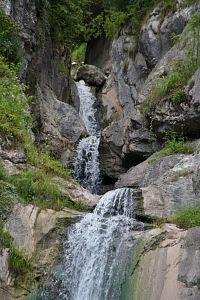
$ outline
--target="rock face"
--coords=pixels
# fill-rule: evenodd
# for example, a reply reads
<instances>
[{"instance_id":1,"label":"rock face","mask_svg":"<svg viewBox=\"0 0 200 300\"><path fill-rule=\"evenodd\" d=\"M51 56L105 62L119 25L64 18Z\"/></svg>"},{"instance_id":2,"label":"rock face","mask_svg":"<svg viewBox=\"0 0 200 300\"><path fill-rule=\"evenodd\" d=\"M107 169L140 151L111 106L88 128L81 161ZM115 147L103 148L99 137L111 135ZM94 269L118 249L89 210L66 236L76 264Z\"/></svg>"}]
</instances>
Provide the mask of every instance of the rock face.
<instances>
[{"instance_id":1,"label":"rock face","mask_svg":"<svg viewBox=\"0 0 200 300\"><path fill-rule=\"evenodd\" d=\"M116 187L140 187L142 194L143 212L146 216L157 217L167 217L174 213L177 210L186 207L199 206L199 171L200 167L199 164L200 154L194 154L188 155L178 154L156 159L156 153L145 162L144 162L135 167L131 168L128 172L121 176L116 184Z\"/></svg>"},{"instance_id":2,"label":"rock face","mask_svg":"<svg viewBox=\"0 0 200 300\"><path fill-rule=\"evenodd\" d=\"M116 178L122 173L130 167L139 163L154 152L159 149L161 141L159 135L160 130L164 131L176 122L175 112L177 115L177 121L182 119L183 107L171 109L170 105L164 107L153 116L150 123L149 118L144 117L139 110L139 106L149 92L149 89L155 81L155 78L162 76L166 67L173 66L176 60L185 57L185 49L180 49L175 43L171 37L182 33L191 14L192 8L178 9L173 13L169 13L166 17L161 17L162 13L161 8L158 6L151 14L143 26L139 35L133 27L127 27L122 29L119 35L115 38L110 46L105 47L105 51L100 53L94 58L91 54L94 46L92 43L88 52L87 63L95 63L95 61L110 74L105 85L99 94L99 98L102 104L103 126L101 149L102 170L104 175L109 177ZM190 124L191 118L191 114L194 114L194 105L190 111L191 102L185 111L184 116L185 127L191 128ZM152 136L153 130L158 134L158 139ZM196 111L194 119L198 114L198 110L196 107ZM192 95L191 89L188 93ZM196 121L196 128L199 128ZM109 60L108 57L108 48L109 50Z\"/></svg>"},{"instance_id":3,"label":"rock face","mask_svg":"<svg viewBox=\"0 0 200 300\"><path fill-rule=\"evenodd\" d=\"M67 103L58 100L55 95L49 87L45 87L41 90L40 86L37 86L36 96L36 100L37 104L36 107L35 114L40 124L39 133L39 137L40 143L44 144L46 143L49 149L54 155L57 159L61 159L62 163L66 166L68 166L72 160L73 154L74 146L78 140L87 135L87 132L84 125L77 112L74 108Z\"/></svg>"},{"instance_id":4,"label":"rock face","mask_svg":"<svg viewBox=\"0 0 200 300\"><path fill-rule=\"evenodd\" d=\"M106 78L100 69L98 68L93 65L84 65L80 67L79 68L77 72L77 76L76 80L79 81L79 80L83 80L91 86L99 87L103 85L105 83L106 79Z\"/></svg>"},{"instance_id":5,"label":"rock face","mask_svg":"<svg viewBox=\"0 0 200 300\"><path fill-rule=\"evenodd\" d=\"M127 278L124 283L122 294L120 299L133 300L167 300L171 299L176 300L198 300L200 297L199 283L200 271L199 260L200 256L199 243L200 228L196 228L186 231L182 231L171 225L166 225L160 230L158 229L147 232L142 238L138 238L136 245L129 263L129 269L127 273Z\"/></svg>"},{"instance_id":6,"label":"rock face","mask_svg":"<svg viewBox=\"0 0 200 300\"><path fill-rule=\"evenodd\" d=\"M44 276L44 270L46 270L51 266L52 266L59 253L64 233L64 226L68 225L78 218L81 218L82 213L67 208L61 211L57 212L51 209L41 210L39 208L32 205L23 206L23 205L19 203L15 205L11 214L8 218L4 227L5 230L9 232L14 241L15 245L34 262L34 271L37 277ZM19 299L24 300L29 293L29 291L24 287L16 287L14 284L15 276L10 272L9 265L9 249L1 248L1 239L0 242L0 300L10 300Z\"/></svg>"},{"instance_id":7,"label":"rock face","mask_svg":"<svg viewBox=\"0 0 200 300\"><path fill-rule=\"evenodd\" d=\"M167 157L159 158L158 154L155 154L144 162L132 168L126 173L120 177L116 184L116 187L140 187L142 192L143 206L144 213L146 216L167 217L174 213L177 210L181 208L195 206L199 206L199 171L200 167L199 164L200 154L194 154L187 155L179 154L175 154Z\"/></svg>"},{"instance_id":8,"label":"rock face","mask_svg":"<svg viewBox=\"0 0 200 300\"><path fill-rule=\"evenodd\" d=\"M21 79L29 88L28 92L33 98L30 106L36 124L34 132L36 141L41 146L47 146L50 151L55 157L64 161L66 166L70 162L72 157L75 143L86 133L84 126L76 111L69 105L73 103L71 89L72 81L70 73L71 67L70 50L66 48L61 49L57 49L51 37L47 31L44 23L48 21L45 11L41 12L41 7L38 6L38 1L34 0L24 1L14 1L8 0L6 1L0 1L0 5L8 15L12 17L16 22L19 28L19 32L24 52L24 59L20 75ZM73 122L73 130L71 125Z\"/></svg>"}]
</instances>

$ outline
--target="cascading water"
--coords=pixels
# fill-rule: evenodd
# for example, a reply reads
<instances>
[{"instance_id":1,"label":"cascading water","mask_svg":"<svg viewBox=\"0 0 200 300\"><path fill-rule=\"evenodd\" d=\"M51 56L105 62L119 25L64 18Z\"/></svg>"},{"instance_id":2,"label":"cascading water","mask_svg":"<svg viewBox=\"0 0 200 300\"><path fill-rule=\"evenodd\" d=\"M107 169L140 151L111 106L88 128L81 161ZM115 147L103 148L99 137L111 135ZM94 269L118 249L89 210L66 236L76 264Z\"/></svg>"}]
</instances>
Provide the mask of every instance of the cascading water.
<instances>
[{"instance_id":1,"label":"cascading water","mask_svg":"<svg viewBox=\"0 0 200 300\"><path fill-rule=\"evenodd\" d=\"M100 174L99 151L98 151L100 140L100 131L96 119L97 109L95 109L95 104L96 98L92 93L90 87L87 86L83 80L76 83L79 95L80 101L80 109L79 113L84 123L89 134L89 137L82 139L79 143L76 152L75 159L73 165L75 178L77 178L83 187L87 188L89 190L93 193L98 193L100 184Z\"/></svg>"},{"instance_id":2,"label":"cascading water","mask_svg":"<svg viewBox=\"0 0 200 300\"><path fill-rule=\"evenodd\" d=\"M37 293L35 298L30 299L45 300L120 300L121 288L126 271L126 267L135 242L133 230L143 230L143 223L139 222L135 219L136 201L136 197L137 191L129 188L123 188L111 191L102 196L94 212L86 214L82 219L70 228L67 241L64 244L64 254L61 262L53 273L53 278L48 288ZM80 115L84 122L90 137L81 140L77 148L76 157L74 164L74 174L80 181L82 185L94 193L98 191L99 182L100 182L99 154L98 150L100 138L100 133L96 119L95 98L83 80L77 83L80 99Z\"/></svg>"},{"instance_id":3,"label":"cascading water","mask_svg":"<svg viewBox=\"0 0 200 300\"><path fill-rule=\"evenodd\" d=\"M126 264L128 260L130 252L134 244L134 239L131 229L143 230L143 223L137 222L134 218L135 205L134 198L137 191L127 188L107 192L101 199L94 212L86 215L80 222L73 226L69 234L68 240L65 244L65 249L64 260L62 263L62 270L57 279L59 283L59 294L57 299L64 300L118 300L120 296L120 288L126 268Z\"/></svg>"}]
</instances>

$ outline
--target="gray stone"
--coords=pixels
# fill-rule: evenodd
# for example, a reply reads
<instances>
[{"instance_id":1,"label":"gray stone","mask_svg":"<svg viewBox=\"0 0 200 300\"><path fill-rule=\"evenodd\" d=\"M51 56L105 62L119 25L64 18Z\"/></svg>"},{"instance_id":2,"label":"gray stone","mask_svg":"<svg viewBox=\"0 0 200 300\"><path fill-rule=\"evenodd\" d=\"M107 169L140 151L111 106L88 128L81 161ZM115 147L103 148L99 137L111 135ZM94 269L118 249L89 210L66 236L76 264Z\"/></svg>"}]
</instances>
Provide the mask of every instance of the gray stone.
<instances>
[{"instance_id":1,"label":"gray stone","mask_svg":"<svg viewBox=\"0 0 200 300\"><path fill-rule=\"evenodd\" d=\"M68 104L58 100L52 90L47 87L41 90L38 85L37 94L37 114L40 124L40 143L48 145L48 149L53 153L56 158L62 158L64 166L68 166L72 159L75 144L83 137L87 135L85 127L77 112L73 107ZM66 158L66 161L63 159Z\"/></svg>"},{"instance_id":2,"label":"gray stone","mask_svg":"<svg viewBox=\"0 0 200 300\"><path fill-rule=\"evenodd\" d=\"M156 229L151 230L140 236L140 235L133 234L137 240L136 244L129 262L129 268L127 272L126 278L122 287L122 294L120 299L135 300L167 300L171 299L176 300L198 300L200 297L200 292L197 285L197 281L200 277L199 258L200 253L199 246L199 239L200 227L186 231L178 230L175 226L167 224L163 226L160 230Z\"/></svg>"},{"instance_id":3,"label":"gray stone","mask_svg":"<svg viewBox=\"0 0 200 300\"><path fill-rule=\"evenodd\" d=\"M78 69L76 79L77 81L82 80L83 80L88 84L91 86L94 86L99 87L103 85L105 83L106 79L105 75L103 73L100 69L93 65L83 65Z\"/></svg>"}]
</instances>

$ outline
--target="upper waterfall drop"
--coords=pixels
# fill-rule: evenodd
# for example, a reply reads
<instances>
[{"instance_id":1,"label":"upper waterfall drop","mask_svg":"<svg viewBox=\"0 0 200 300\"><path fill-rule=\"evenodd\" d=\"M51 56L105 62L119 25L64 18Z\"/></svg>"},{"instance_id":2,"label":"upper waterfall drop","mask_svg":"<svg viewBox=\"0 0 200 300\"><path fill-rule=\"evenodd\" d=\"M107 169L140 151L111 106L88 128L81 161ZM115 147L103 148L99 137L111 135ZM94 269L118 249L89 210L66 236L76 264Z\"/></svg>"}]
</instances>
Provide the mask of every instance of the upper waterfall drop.
<instances>
[{"instance_id":1,"label":"upper waterfall drop","mask_svg":"<svg viewBox=\"0 0 200 300\"><path fill-rule=\"evenodd\" d=\"M58 299L63 300L119 300L121 291L121 285L123 281L129 256L136 240L130 230L143 230L143 223L136 221L134 217L136 206L136 191L133 189L125 188L111 191L107 193L101 198L99 203L93 213L88 214L78 223L74 225L69 233L69 237L64 246L65 248L64 259L62 263L62 273L58 279L60 293Z\"/></svg>"},{"instance_id":2,"label":"upper waterfall drop","mask_svg":"<svg viewBox=\"0 0 200 300\"><path fill-rule=\"evenodd\" d=\"M88 189L93 193L98 193L100 185L100 172L99 151L98 151L100 140L100 131L96 117L97 111L95 107L96 98L92 93L90 87L86 85L84 81L82 80L76 83L80 100L80 107L79 114L83 121L85 125L89 135L89 137L82 139L77 146L75 158L73 163L74 175L80 182L83 187Z\"/></svg>"}]
</instances>

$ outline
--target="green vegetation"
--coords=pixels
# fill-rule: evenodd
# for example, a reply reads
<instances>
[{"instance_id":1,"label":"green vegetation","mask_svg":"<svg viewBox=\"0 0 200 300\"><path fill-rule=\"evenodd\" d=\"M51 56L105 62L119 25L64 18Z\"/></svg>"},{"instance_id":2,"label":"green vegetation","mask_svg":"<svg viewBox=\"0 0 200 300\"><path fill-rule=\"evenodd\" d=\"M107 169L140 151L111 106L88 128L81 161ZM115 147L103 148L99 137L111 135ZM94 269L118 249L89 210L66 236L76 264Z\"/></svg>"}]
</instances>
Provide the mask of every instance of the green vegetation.
<instances>
[{"instance_id":1,"label":"green vegetation","mask_svg":"<svg viewBox=\"0 0 200 300\"><path fill-rule=\"evenodd\" d=\"M0 220L5 221L8 216L10 213L12 209L12 208L16 202L20 202L19 196L18 195L14 187L15 186L13 186L5 181L1 180L0 181Z\"/></svg>"},{"instance_id":2,"label":"green vegetation","mask_svg":"<svg viewBox=\"0 0 200 300\"><path fill-rule=\"evenodd\" d=\"M92 0L76 0L72 1L62 0L57 3L53 0L43 0L41 1L37 0L37 5L38 13L43 16L46 30L50 30L52 36L58 45L63 45L75 48L82 43L105 34L110 38L119 31L124 24L133 24L138 30L146 15L160 2L162 11L161 17L168 13L168 12L176 10L176 0L100 0L96 1ZM188 5L189 1L185 0L184 6Z\"/></svg>"},{"instance_id":3,"label":"green vegetation","mask_svg":"<svg viewBox=\"0 0 200 300\"><path fill-rule=\"evenodd\" d=\"M172 221L178 225L179 227L187 229L188 228L190 228L200 226L200 206L197 207L185 208L175 213L172 218Z\"/></svg>"},{"instance_id":4,"label":"green vegetation","mask_svg":"<svg viewBox=\"0 0 200 300\"><path fill-rule=\"evenodd\" d=\"M33 266L30 259L20 251L17 248L14 243L12 238L9 234L9 233L4 230L3 225L4 224L0 223L0 243L1 247L10 249L9 250L9 262L8 260L9 265L9 269L16 277L20 276L21 277L26 274L29 273L31 273L33 269Z\"/></svg>"},{"instance_id":5,"label":"green vegetation","mask_svg":"<svg viewBox=\"0 0 200 300\"><path fill-rule=\"evenodd\" d=\"M183 140L179 140L173 139L174 140L169 140L165 143L165 147L160 151L164 156L173 155L171 154L179 153L188 154L193 153L193 146L191 142L188 142Z\"/></svg>"},{"instance_id":6,"label":"green vegetation","mask_svg":"<svg viewBox=\"0 0 200 300\"><path fill-rule=\"evenodd\" d=\"M46 171L47 172L56 174L65 177L70 177L70 171L63 167L59 161L52 159L47 151L41 151L34 147L30 133L30 129L32 125L32 120L29 113L26 110L30 97L26 97L24 93L26 88L21 84L17 78L16 72L13 67L8 65L2 57L0 57L0 132L1 136L9 138L15 144L21 146L25 149L27 155L28 161L30 164Z\"/></svg>"},{"instance_id":7,"label":"green vegetation","mask_svg":"<svg viewBox=\"0 0 200 300\"><path fill-rule=\"evenodd\" d=\"M197 286L200 291L200 278L197 278Z\"/></svg>"},{"instance_id":8,"label":"green vegetation","mask_svg":"<svg viewBox=\"0 0 200 300\"><path fill-rule=\"evenodd\" d=\"M75 203L68 196L61 192L62 187L62 183L53 182L52 176L43 170L39 169L35 169L31 170L26 170L19 173L13 175L9 175L2 171L3 177L0 181L0 220L5 221L12 210L13 206L18 202L25 204L33 204L37 206L42 209L46 209L48 208L53 209L57 211L61 210L67 207L81 211L85 211L86 209L81 200ZM4 169L1 166L0 171Z\"/></svg>"},{"instance_id":9,"label":"green vegetation","mask_svg":"<svg viewBox=\"0 0 200 300\"><path fill-rule=\"evenodd\" d=\"M64 196L63 195L60 190L58 184L54 184L50 176L40 170L38 171L32 171L24 171L18 174L14 175L8 177L8 181L15 187L17 192L22 199L27 203L32 203L43 209L48 208L57 210L61 210L65 207L69 207L74 208L73 204L68 197Z\"/></svg>"},{"instance_id":10,"label":"green vegetation","mask_svg":"<svg viewBox=\"0 0 200 300\"><path fill-rule=\"evenodd\" d=\"M18 78L17 80L16 72L13 67L6 64L4 59L0 56L0 133L5 136L9 136L9 138L15 140L17 144L21 144L25 142L28 134L27 128L31 125L30 117L25 111L29 98L24 95L25 90L24 86L20 84Z\"/></svg>"},{"instance_id":11,"label":"green vegetation","mask_svg":"<svg viewBox=\"0 0 200 300\"><path fill-rule=\"evenodd\" d=\"M188 30L187 34L192 35L192 46L187 45L188 49L188 55L186 59L177 61L172 70L167 70L162 77L155 80L155 83L151 89L149 94L141 104L140 109L143 114L147 114L152 112L160 105L167 101L169 101L175 105L187 101L185 93L185 87L188 82L194 74L200 65L200 15L195 13L191 18L188 24Z\"/></svg>"},{"instance_id":12,"label":"green vegetation","mask_svg":"<svg viewBox=\"0 0 200 300\"><path fill-rule=\"evenodd\" d=\"M175 172L175 174L168 180L171 182L175 182L181 177L185 177L189 175L190 174L194 173L194 170L193 170L189 168L187 169L183 169Z\"/></svg>"},{"instance_id":13,"label":"green vegetation","mask_svg":"<svg viewBox=\"0 0 200 300\"><path fill-rule=\"evenodd\" d=\"M170 156L171 155L180 153L181 154L189 154L194 152L194 147L192 143L193 142L185 141L184 137L173 130L168 130L165 134L165 144L162 150L158 152L153 154L148 160L148 163L151 164L161 159L166 156Z\"/></svg>"},{"instance_id":14,"label":"green vegetation","mask_svg":"<svg viewBox=\"0 0 200 300\"><path fill-rule=\"evenodd\" d=\"M142 103L140 107L142 113L148 113L152 111L159 105L166 101L170 101L175 104L179 104L186 101L186 97L184 89L185 86L191 77L200 65L193 61L189 60L187 61L178 61L174 66L173 70L163 77L157 79L150 92L150 93Z\"/></svg>"},{"instance_id":15,"label":"green vegetation","mask_svg":"<svg viewBox=\"0 0 200 300\"><path fill-rule=\"evenodd\" d=\"M16 276L20 276L20 277L28 273L31 273L33 270L33 266L30 259L25 255L23 255L21 251L20 251L12 244L9 250L9 270Z\"/></svg>"},{"instance_id":16,"label":"green vegetation","mask_svg":"<svg viewBox=\"0 0 200 300\"><path fill-rule=\"evenodd\" d=\"M79 63L83 63L85 59L86 48L87 44L86 43L82 43L80 46L76 47L72 53L72 61L81 64Z\"/></svg>"},{"instance_id":17,"label":"green vegetation","mask_svg":"<svg viewBox=\"0 0 200 300\"><path fill-rule=\"evenodd\" d=\"M11 21L9 17L6 16L4 12L0 9L0 56L4 56L5 58L8 62L17 64L20 62L21 58L21 54L22 50L21 51L20 43L17 32L17 28L14 22ZM0 65L0 69L1 71L1 67Z\"/></svg>"}]
</instances>

